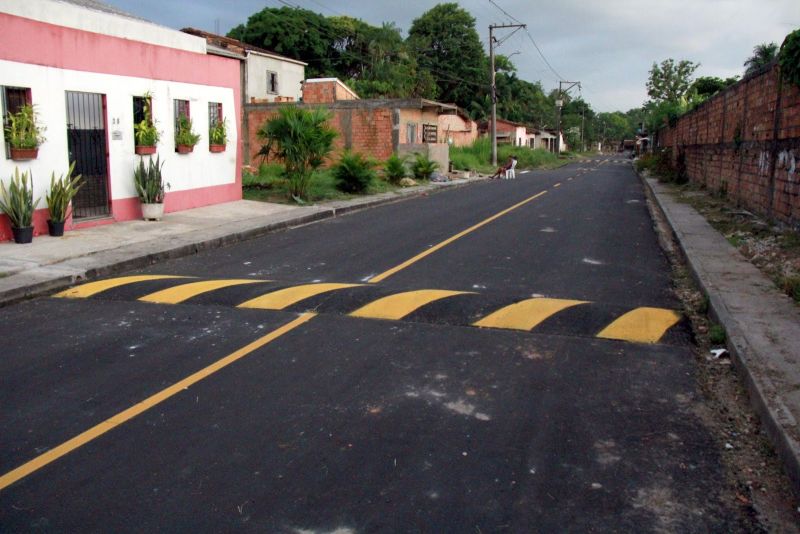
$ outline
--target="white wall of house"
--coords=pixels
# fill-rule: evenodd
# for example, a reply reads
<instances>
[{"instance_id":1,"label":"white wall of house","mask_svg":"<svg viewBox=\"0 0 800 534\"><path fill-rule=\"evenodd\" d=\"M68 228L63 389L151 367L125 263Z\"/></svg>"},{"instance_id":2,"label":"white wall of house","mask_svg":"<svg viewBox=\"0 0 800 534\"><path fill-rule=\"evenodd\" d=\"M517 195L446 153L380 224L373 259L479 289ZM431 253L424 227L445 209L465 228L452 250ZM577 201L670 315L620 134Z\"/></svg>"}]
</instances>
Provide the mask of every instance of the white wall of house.
<instances>
[{"instance_id":1,"label":"white wall of house","mask_svg":"<svg viewBox=\"0 0 800 534\"><path fill-rule=\"evenodd\" d=\"M51 171L59 175L67 170L69 163L66 122L67 118L66 91L97 93L106 94L110 198L116 199L136 197L133 181L133 169L139 158L134 153L133 124L133 96L140 96L149 91L153 97L153 116L162 135L158 145L158 153L164 164L164 174L171 187L170 192L234 183L236 175L238 132L233 89L54 68L0 60L0 86L21 87L30 88L32 100L41 122L47 129L45 133L46 141L40 146L38 158L28 162L16 162L0 156L0 177L7 179L16 167L33 172L35 197L45 197ZM174 152L174 124L173 99L189 100L194 129L202 138L192 154L180 155ZM228 149L225 153L213 154L208 151L208 102L222 103L224 116L228 119ZM38 208L45 207L43 199Z\"/></svg>"},{"instance_id":2,"label":"white wall of house","mask_svg":"<svg viewBox=\"0 0 800 534\"><path fill-rule=\"evenodd\" d=\"M247 85L245 98L248 103L252 98L274 101L276 96L290 97L299 102L302 95L302 83L305 77L305 67L303 63L275 57L253 51L248 51L246 60L247 78ZM268 72L276 72L278 79L278 89L277 93L270 92L268 85Z\"/></svg>"},{"instance_id":3,"label":"white wall of house","mask_svg":"<svg viewBox=\"0 0 800 534\"><path fill-rule=\"evenodd\" d=\"M206 40L146 21L91 9L66 2L55 0L0 0L0 12L36 20L60 26L128 39L146 43L200 53L206 53ZM92 14L87 17L87 12Z\"/></svg>"}]
</instances>

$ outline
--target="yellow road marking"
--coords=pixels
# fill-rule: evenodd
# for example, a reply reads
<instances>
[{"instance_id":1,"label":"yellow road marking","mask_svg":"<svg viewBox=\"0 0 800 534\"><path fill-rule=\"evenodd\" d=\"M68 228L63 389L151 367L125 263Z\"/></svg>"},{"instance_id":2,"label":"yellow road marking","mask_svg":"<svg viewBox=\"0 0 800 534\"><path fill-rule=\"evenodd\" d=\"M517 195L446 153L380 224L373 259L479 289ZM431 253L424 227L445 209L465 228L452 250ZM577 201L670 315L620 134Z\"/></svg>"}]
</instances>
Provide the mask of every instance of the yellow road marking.
<instances>
[{"instance_id":1,"label":"yellow road marking","mask_svg":"<svg viewBox=\"0 0 800 534\"><path fill-rule=\"evenodd\" d=\"M464 236L524 205L547 193L547 191L542 191L490 217L431 247L423 252L388 270L369 279L368 283L376 283L382 281L403 269L413 264Z\"/></svg>"},{"instance_id":2,"label":"yellow road marking","mask_svg":"<svg viewBox=\"0 0 800 534\"><path fill-rule=\"evenodd\" d=\"M561 186L561 183L557 183L552 187L557 188Z\"/></svg>"},{"instance_id":3,"label":"yellow road marking","mask_svg":"<svg viewBox=\"0 0 800 534\"><path fill-rule=\"evenodd\" d=\"M600 338L613 339L644 343L655 343L659 341L666 331L677 323L681 318L680 314L672 310L647 307L640 307L626 313L618 318L596 335Z\"/></svg>"},{"instance_id":4,"label":"yellow road marking","mask_svg":"<svg viewBox=\"0 0 800 534\"><path fill-rule=\"evenodd\" d=\"M471 292L439 290L416 290L387 296L370 303L349 314L350 316L366 318L399 320L421 307L437 300L461 294L471 294Z\"/></svg>"},{"instance_id":5,"label":"yellow road marking","mask_svg":"<svg viewBox=\"0 0 800 534\"><path fill-rule=\"evenodd\" d=\"M291 287L275 291L252 299L238 305L237 307L245 308L280 310L303 300L320 294L345 288L362 286L364 284L330 283L319 283L317 284L310 284Z\"/></svg>"},{"instance_id":6,"label":"yellow road marking","mask_svg":"<svg viewBox=\"0 0 800 534\"><path fill-rule=\"evenodd\" d=\"M175 304L183 302L198 295L219 289L232 286L264 282L269 282L265 280L238 279L221 280L201 281L184 284L158 291L139 298L138 300L145 302L164 304Z\"/></svg>"},{"instance_id":7,"label":"yellow road marking","mask_svg":"<svg viewBox=\"0 0 800 534\"><path fill-rule=\"evenodd\" d=\"M528 331L533 328L551 316L565 309L586 303L586 301L544 298L532 298L502 308L474 323L473 326L522 330Z\"/></svg>"},{"instance_id":8,"label":"yellow road marking","mask_svg":"<svg viewBox=\"0 0 800 534\"><path fill-rule=\"evenodd\" d=\"M206 367L117 414L9 472L0 477L0 491L56 460L84 445L175 395L229 365L244 357L313 318L315 314L307 313L282 326Z\"/></svg>"},{"instance_id":9,"label":"yellow road marking","mask_svg":"<svg viewBox=\"0 0 800 534\"><path fill-rule=\"evenodd\" d=\"M159 275L136 275L134 276L127 276L87 283L61 292L54 295L54 297L65 298L86 298L109 289L138 282L152 280L167 279L190 278L185 276Z\"/></svg>"}]
</instances>

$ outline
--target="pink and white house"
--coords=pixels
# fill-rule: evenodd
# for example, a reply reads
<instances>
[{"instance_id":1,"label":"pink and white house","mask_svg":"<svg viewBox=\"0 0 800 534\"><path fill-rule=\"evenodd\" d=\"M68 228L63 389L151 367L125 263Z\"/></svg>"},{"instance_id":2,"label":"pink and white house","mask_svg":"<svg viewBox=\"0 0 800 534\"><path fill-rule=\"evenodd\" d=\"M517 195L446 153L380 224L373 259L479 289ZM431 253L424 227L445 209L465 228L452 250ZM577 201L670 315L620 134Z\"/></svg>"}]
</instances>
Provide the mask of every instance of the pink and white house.
<instances>
[{"instance_id":1,"label":"pink and white house","mask_svg":"<svg viewBox=\"0 0 800 534\"><path fill-rule=\"evenodd\" d=\"M46 131L36 160L12 161L6 140L0 137L0 180L7 181L16 168L33 172L35 198L42 198L34 218L35 234L47 233L45 196L51 172L64 173L72 160L87 182L74 201L74 215L67 228L78 228L142 217L133 181L133 170L140 157L134 154L134 123L142 119L143 96L152 95L151 113L161 134L156 153L164 163L164 174L171 187L166 194L165 211L170 212L241 199L241 146L238 127L241 123L240 60L207 54L206 39L163 27L121 12L96 0L0 0L0 93L3 117L27 103L33 104ZM201 140L191 154L177 154L174 139L175 124L179 113L188 113ZM225 152L213 153L209 150L208 127L216 120L226 120L228 139ZM0 213L0 240L11 239L10 227L6 216Z\"/></svg>"}]
</instances>

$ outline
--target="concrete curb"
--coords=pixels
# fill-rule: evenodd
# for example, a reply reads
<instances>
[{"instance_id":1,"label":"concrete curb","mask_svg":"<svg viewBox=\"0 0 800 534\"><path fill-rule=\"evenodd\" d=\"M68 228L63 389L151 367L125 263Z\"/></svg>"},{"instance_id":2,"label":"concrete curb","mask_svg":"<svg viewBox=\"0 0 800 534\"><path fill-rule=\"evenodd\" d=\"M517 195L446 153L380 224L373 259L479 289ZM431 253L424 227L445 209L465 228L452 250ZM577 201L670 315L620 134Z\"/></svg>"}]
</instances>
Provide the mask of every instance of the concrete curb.
<instances>
[{"instance_id":1,"label":"concrete curb","mask_svg":"<svg viewBox=\"0 0 800 534\"><path fill-rule=\"evenodd\" d=\"M689 250L682 238L681 225L649 179L637 172L642 182L651 207L666 221L695 282L708 297L711 317L725 328L727 336L726 344L737 370L744 379L750 401L766 432L776 449L792 482L795 493L800 497L800 443L792 434L792 430L797 431L798 422L784 399L786 388L775 383L781 381L776 364L772 365L773 354L765 354L757 348L755 339L765 336L737 320L731 311L731 306L735 306L718 288L718 284ZM732 252L739 253L729 246ZM749 262L741 256L742 261Z\"/></svg>"},{"instance_id":2,"label":"concrete curb","mask_svg":"<svg viewBox=\"0 0 800 534\"><path fill-rule=\"evenodd\" d=\"M274 232L405 200L415 198L440 191L466 186L484 181L479 179L470 179L426 185L410 190L345 201L336 201L318 206L318 211L276 221L272 219L255 224L250 221L221 225L190 236L178 235L168 241L138 243L117 249L104 250L82 257L69 259L52 265L39 266L23 273L13 275L15 286L5 289L0 288L0 308L25 300L54 293L78 282L116 274L124 271L141 268L166 260L176 259L252 239Z\"/></svg>"}]
</instances>

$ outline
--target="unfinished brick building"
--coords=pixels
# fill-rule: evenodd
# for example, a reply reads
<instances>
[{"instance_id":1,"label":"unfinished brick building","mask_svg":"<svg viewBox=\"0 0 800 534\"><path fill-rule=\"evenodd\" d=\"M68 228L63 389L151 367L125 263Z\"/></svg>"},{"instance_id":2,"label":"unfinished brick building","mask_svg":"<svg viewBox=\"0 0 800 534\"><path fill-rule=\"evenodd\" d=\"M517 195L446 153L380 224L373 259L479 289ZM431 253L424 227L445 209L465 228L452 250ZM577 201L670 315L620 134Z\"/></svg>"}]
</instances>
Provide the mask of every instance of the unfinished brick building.
<instances>
[{"instance_id":1,"label":"unfinished brick building","mask_svg":"<svg viewBox=\"0 0 800 534\"><path fill-rule=\"evenodd\" d=\"M260 163L258 153L263 143L256 133L266 121L276 115L280 106L323 107L332 113L330 124L339 134L334 142L334 151L330 159L334 159L345 150L351 150L383 161L394 152L401 154L423 153L438 163L442 169L447 169L449 162L449 148L446 140L438 128L440 114L457 112L456 106L423 99L361 99L337 78L306 80L303 85L303 101L299 103L262 103L245 105L246 129L244 141L245 161L253 165Z\"/></svg>"}]
</instances>

